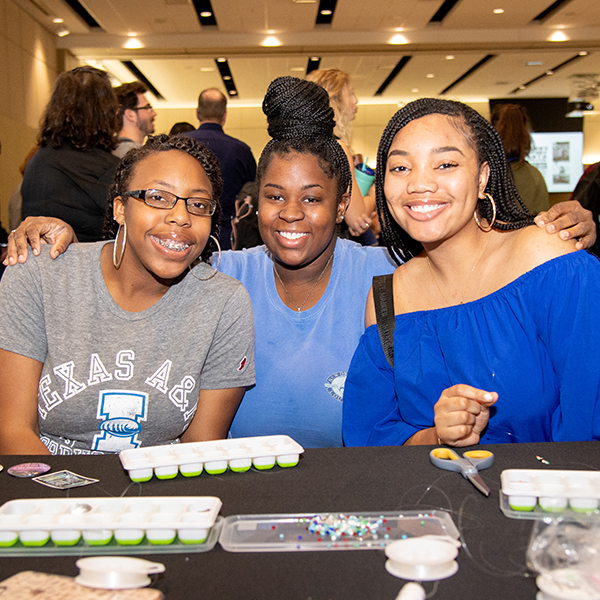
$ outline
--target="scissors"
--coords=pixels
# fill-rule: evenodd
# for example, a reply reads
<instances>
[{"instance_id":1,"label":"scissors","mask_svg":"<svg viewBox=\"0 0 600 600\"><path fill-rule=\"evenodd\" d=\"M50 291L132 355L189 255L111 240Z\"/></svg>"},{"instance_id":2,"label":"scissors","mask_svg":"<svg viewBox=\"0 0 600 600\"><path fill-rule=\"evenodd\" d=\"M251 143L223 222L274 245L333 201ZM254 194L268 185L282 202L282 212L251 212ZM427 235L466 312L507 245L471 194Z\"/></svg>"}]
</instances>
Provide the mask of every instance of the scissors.
<instances>
[{"instance_id":1,"label":"scissors","mask_svg":"<svg viewBox=\"0 0 600 600\"><path fill-rule=\"evenodd\" d=\"M435 448L430 453L430 461L437 467L446 470L455 471L459 471L465 478L469 479L474 486L485 495L489 496L490 490L479 475L478 471L492 466L494 461L494 456L492 452L481 450L476 450L464 452L462 458L453 450L449 448Z\"/></svg>"}]
</instances>

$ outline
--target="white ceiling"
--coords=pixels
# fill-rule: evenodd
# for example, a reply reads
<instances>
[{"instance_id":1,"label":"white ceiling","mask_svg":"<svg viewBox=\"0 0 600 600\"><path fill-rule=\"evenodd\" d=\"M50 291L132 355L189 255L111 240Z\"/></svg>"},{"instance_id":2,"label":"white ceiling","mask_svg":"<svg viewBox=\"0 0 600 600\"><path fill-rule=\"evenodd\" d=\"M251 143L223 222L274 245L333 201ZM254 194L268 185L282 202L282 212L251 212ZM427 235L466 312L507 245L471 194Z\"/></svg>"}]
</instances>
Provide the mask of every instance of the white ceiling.
<instances>
[{"instance_id":1,"label":"white ceiling","mask_svg":"<svg viewBox=\"0 0 600 600\"><path fill-rule=\"evenodd\" d=\"M238 91L231 104L259 105L270 80L281 75L304 76L309 56L320 56L322 68L338 67L350 73L360 102L401 102L427 95L438 95L490 54L494 56L448 91L445 95L470 102L502 97L524 98L573 96L573 76L584 74L600 79L600 11L597 0L570 0L542 23L531 23L535 17L553 4L555 0L460 0L439 26L428 24L444 0L338 0L331 26L315 26L319 0L211 0L218 27L201 27L191 0L79 0L99 24L102 30L93 30L62 0L13 0L53 32L65 26L71 34L57 39L58 48L66 49L81 60L106 68L121 82L135 79L120 61L132 61L165 99L152 102L158 107L195 107L199 91L210 86L224 89L214 59L226 56ZM378 99L374 94L404 56L411 59ZM574 57L579 58L514 94L515 89ZM125 49L129 32L135 32L143 48ZM271 33L282 45L268 48L260 45ZM389 42L396 36L404 36L406 44L393 45ZM548 41L557 32L568 38L561 42ZM64 25L53 25L52 17L63 17ZM504 8L504 14L493 14L496 8Z\"/></svg>"}]
</instances>

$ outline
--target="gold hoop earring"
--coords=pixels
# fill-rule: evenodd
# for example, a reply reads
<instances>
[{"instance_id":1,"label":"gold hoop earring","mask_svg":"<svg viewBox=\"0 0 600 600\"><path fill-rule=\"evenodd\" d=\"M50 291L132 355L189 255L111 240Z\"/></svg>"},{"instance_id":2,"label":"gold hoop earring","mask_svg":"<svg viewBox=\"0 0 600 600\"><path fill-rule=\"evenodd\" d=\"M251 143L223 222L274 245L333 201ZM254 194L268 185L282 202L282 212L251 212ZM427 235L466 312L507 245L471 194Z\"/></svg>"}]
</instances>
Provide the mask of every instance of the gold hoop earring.
<instances>
[{"instance_id":1,"label":"gold hoop earring","mask_svg":"<svg viewBox=\"0 0 600 600\"><path fill-rule=\"evenodd\" d=\"M218 238L211 234L210 238L213 239L217 246L218 250L218 259L216 267L213 267L213 272L208 277L204 278L197 277L194 273L192 265L188 267L193 276L200 281L207 281L211 279L215 276L218 271L218 268L220 264L222 251L220 245Z\"/></svg>"},{"instance_id":2,"label":"gold hoop earring","mask_svg":"<svg viewBox=\"0 0 600 600\"><path fill-rule=\"evenodd\" d=\"M115 269L119 269L122 261L125 250L127 238L126 222L122 222L124 223L120 224L115 239L113 247L113 262ZM119 235L121 231L121 228L123 228L123 235L121 247L121 252L119 260L117 262L117 244Z\"/></svg>"},{"instance_id":3,"label":"gold hoop earring","mask_svg":"<svg viewBox=\"0 0 600 600\"><path fill-rule=\"evenodd\" d=\"M490 232L493 228L496 218L496 214L497 214L495 202L493 198L489 193L485 193L485 197L490 201L492 208L492 219L487 228L484 228L481 223L477 213L477 208L475 209L474 214L474 218L479 228L484 232Z\"/></svg>"}]
</instances>

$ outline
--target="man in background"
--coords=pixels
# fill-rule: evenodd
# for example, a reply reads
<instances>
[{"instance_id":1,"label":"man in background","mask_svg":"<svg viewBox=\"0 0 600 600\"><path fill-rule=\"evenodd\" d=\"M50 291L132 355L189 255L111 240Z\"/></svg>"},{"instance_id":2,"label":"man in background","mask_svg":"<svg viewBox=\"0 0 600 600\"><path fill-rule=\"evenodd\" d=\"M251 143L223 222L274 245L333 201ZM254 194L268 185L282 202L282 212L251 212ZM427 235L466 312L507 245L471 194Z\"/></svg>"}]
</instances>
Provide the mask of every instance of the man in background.
<instances>
[{"instance_id":1,"label":"man in background","mask_svg":"<svg viewBox=\"0 0 600 600\"><path fill-rule=\"evenodd\" d=\"M201 92L198 100L197 117L200 123L198 130L185 134L205 144L216 156L220 165L223 181L223 188L221 198L221 227L220 242L222 249L231 249L230 239L232 229L231 220L235 213L235 201L238 194L245 183L256 180L256 162L248 145L241 141L224 133L223 129L227 116L227 99L222 92L215 88L210 88Z\"/></svg>"},{"instance_id":2,"label":"man in background","mask_svg":"<svg viewBox=\"0 0 600 600\"><path fill-rule=\"evenodd\" d=\"M146 136L154 132L154 121L156 114L145 95L149 90L143 82L135 81L113 88L120 105L119 116L122 120L122 127L119 133L118 146L112 153L121 159L129 149L143 145Z\"/></svg>"}]
</instances>

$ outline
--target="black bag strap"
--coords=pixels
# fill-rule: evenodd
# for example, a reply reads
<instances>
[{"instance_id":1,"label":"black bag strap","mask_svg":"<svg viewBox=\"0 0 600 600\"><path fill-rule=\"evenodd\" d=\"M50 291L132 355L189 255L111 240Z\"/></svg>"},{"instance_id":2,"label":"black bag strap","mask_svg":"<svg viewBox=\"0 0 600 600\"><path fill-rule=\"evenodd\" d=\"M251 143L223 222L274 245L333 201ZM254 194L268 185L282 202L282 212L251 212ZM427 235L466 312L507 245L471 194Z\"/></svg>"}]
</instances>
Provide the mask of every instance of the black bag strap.
<instances>
[{"instance_id":1,"label":"black bag strap","mask_svg":"<svg viewBox=\"0 0 600 600\"><path fill-rule=\"evenodd\" d=\"M393 274L378 276L373 277L373 293L377 325L382 346L386 357L393 370L394 366L394 339L395 319L393 289Z\"/></svg>"}]
</instances>

